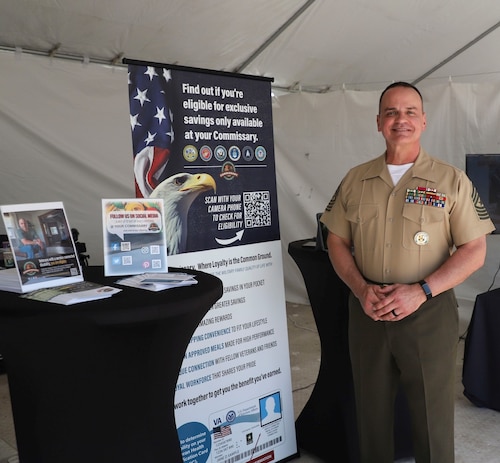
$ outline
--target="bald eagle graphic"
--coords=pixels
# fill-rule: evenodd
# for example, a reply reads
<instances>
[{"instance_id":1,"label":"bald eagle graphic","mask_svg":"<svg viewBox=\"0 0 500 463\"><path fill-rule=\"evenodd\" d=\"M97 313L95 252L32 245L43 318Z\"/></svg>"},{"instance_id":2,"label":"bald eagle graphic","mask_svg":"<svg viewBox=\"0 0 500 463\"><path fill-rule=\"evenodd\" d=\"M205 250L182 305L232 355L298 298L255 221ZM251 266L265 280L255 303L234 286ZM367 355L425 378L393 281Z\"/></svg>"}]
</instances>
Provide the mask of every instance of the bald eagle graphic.
<instances>
[{"instance_id":1,"label":"bald eagle graphic","mask_svg":"<svg viewBox=\"0 0 500 463\"><path fill-rule=\"evenodd\" d=\"M167 242L167 250L168 256L185 252L186 246L188 229L187 220L189 210L193 202L201 193L212 190L215 192L216 188L216 184L214 179L211 175L204 173L191 174L189 173L178 173L161 182L150 194L150 198L162 198L164 203L164 223Z\"/></svg>"}]
</instances>

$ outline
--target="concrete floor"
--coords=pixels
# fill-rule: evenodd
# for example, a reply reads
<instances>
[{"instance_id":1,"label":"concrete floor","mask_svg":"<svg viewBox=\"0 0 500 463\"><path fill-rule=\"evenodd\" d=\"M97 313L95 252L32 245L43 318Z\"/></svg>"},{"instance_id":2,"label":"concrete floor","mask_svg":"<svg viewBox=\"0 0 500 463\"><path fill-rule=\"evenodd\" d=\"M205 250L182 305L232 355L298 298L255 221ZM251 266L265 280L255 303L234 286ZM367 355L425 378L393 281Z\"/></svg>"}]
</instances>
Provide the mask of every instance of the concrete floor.
<instances>
[{"instance_id":1,"label":"concrete floor","mask_svg":"<svg viewBox=\"0 0 500 463\"><path fill-rule=\"evenodd\" d=\"M320 365L321 359L321 355L320 342L316 326L310 306L290 303L287 303L287 321L289 337L289 348L293 391L294 413L296 420L307 402L314 388ZM308 463L320 463L324 461L311 454L303 449L299 449L300 453L300 458L294 459L293 462Z\"/></svg>"}]
</instances>

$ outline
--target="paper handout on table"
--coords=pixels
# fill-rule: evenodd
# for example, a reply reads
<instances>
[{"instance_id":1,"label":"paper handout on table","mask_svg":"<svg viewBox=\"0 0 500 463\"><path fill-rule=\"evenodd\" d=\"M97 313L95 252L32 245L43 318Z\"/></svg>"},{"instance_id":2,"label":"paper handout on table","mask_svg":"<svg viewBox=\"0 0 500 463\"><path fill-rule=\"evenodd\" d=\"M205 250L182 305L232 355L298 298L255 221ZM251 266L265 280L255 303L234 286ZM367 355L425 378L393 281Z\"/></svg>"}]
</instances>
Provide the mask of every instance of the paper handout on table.
<instances>
[{"instance_id":1,"label":"paper handout on table","mask_svg":"<svg viewBox=\"0 0 500 463\"><path fill-rule=\"evenodd\" d=\"M21 291L21 285L19 281L19 277L18 272L16 268L9 268L0 270L0 290L13 292L20 293Z\"/></svg>"},{"instance_id":2,"label":"paper handout on table","mask_svg":"<svg viewBox=\"0 0 500 463\"><path fill-rule=\"evenodd\" d=\"M161 291L166 289L197 284L197 281L194 276L186 273L170 272L165 273L146 273L132 276L123 279L117 280L117 284L154 291Z\"/></svg>"},{"instance_id":3,"label":"paper handout on table","mask_svg":"<svg viewBox=\"0 0 500 463\"><path fill-rule=\"evenodd\" d=\"M20 297L29 299L66 305L70 305L78 303L107 298L118 292L122 291L121 289L103 285L88 281L81 281L83 282L69 284L51 288L44 288L20 295Z\"/></svg>"}]
</instances>

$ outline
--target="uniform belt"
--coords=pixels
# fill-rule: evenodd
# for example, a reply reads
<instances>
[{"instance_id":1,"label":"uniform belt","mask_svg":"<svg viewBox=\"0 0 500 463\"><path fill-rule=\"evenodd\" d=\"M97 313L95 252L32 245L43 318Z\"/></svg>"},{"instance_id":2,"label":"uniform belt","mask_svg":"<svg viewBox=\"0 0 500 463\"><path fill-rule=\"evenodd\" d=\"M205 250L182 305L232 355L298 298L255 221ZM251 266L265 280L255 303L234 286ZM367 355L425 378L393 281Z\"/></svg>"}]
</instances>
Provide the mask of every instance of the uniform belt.
<instances>
[{"instance_id":1,"label":"uniform belt","mask_svg":"<svg viewBox=\"0 0 500 463\"><path fill-rule=\"evenodd\" d=\"M390 283L384 282L386 283L372 281L372 280L364 278L370 284L381 286L391 285L395 283Z\"/></svg>"}]
</instances>

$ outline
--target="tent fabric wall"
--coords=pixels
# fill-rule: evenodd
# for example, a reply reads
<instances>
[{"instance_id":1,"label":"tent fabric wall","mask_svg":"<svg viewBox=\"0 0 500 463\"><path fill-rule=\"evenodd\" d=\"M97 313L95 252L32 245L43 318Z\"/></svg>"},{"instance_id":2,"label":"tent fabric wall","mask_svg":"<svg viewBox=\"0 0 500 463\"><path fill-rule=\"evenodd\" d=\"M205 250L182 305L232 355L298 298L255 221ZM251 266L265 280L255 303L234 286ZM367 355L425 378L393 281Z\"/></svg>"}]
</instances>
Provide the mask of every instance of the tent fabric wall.
<instances>
[{"instance_id":1,"label":"tent fabric wall","mask_svg":"<svg viewBox=\"0 0 500 463\"><path fill-rule=\"evenodd\" d=\"M94 65L5 52L0 54L0 84L3 88L0 104L0 204L8 204L63 200L71 226L80 230L80 240L87 243L91 265L102 264L101 198L135 196L132 166L132 149L128 102L127 69Z\"/></svg>"},{"instance_id":2,"label":"tent fabric wall","mask_svg":"<svg viewBox=\"0 0 500 463\"><path fill-rule=\"evenodd\" d=\"M87 243L91 265L102 264L101 198L134 197L131 138L128 103L128 76L125 68L56 59L11 52L0 52L0 85L3 90L0 102L0 204L10 204L60 200L64 202L71 226L79 229L81 240ZM299 93L283 95L274 99L273 115L280 223L285 281L286 300L303 304L308 301L301 275L286 251L291 241L314 236L316 232L315 213L323 210L343 175L350 167L384 152L383 138L375 130L379 91L340 90L325 94ZM423 143L428 151L461 168L465 168L465 153L500 153L500 134L499 130L500 83L465 84L450 82L422 89L428 124ZM464 297L471 299L488 288L498 264L499 236L489 236L490 247L487 264L464 291Z\"/></svg>"}]
</instances>

